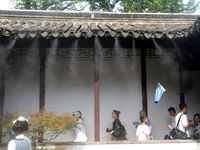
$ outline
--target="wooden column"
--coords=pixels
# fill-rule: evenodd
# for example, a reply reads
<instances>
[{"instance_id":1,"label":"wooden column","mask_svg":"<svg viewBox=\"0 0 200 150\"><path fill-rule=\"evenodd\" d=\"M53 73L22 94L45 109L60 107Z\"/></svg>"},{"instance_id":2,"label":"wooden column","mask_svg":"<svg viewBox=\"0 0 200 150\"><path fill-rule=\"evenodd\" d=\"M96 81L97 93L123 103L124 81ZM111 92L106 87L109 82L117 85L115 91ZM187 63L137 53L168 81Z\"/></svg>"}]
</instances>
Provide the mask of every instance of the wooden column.
<instances>
[{"instance_id":1,"label":"wooden column","mask_svg":"<svg viewBox=\"0 0 200 150\"><path fill-rule=\"evenodd\" d=\"M141 75L142 91L142 107L143 109L146 113L148 116L147 98L147 87L146 83L147 85L146 80L146 58L145 47L142 47L141 50Z\"/></svg>"},{"instance_id":2,"label":"wooden column","mask_svg":"<svg viewBox=\"0 0 200 150\"><path fill-rule=\"evenodd\" d=\"M39 98L39 107L41 111L45 106L45 80L46 70L45 72L46 66L46 59L45 44L45 39L42 39L40 42L40 83ZM43 142L43 138L41 138L37 141L40 143ZM41 134L43 134L42 132Z\"/></svg>"},{"instance_id":3,"label":"wooden column","mask_svg":"<svg viewBox=\"0 0 200 150\"><path fill-rule=\"evenodd\" d=\"M0 59L0 117L3 116L4 112L4 103L5 87L5 63L4 59L5 59L1 54ZM2 124L0 124L0 143L2 143L2 137L3 129ZM6 49L0 49L2 55L3 52L2 51Z\"/></svg>"},{"instance_id":4,"label":"wooden column","mask_svg":"<svg viewBox=\"0 0 200 150\"><path fill-rule=\"evenodd\" d=\"M40 49L40 93L39 104L39 108L40 108L42 109L45 105L45 71L46 63L45 65L46 59L45 48L43 47L41 48Z\"/></svg>"},{"instance_id":5,"label":"wooden column","mask_svg":"<svg viewBox=\"0 0 200 150\"><path fill-rule=\"evenodd\" d=\"M185 103L185 98L183 88L183 70L181 65L179 62L179 84L180 98L180 102L181 104Z\"/></svg>"},{"instance_id":6,"label":"wooden column","mask_svg":"<svg viewBox=\"0 0 200 150\"><path fill-rule=\"evenodd\" d=\"M94 122L95 134L95 141L100 141L100 114L99 97L99 58L100 60L99 52L100 54L98 44L100 43L97 43L98 37L94 37L97 39L95 39L94 52L94 110L95 116L94 114L95 119L94 117L95 123Z\"/></svg>"}]
</instances>

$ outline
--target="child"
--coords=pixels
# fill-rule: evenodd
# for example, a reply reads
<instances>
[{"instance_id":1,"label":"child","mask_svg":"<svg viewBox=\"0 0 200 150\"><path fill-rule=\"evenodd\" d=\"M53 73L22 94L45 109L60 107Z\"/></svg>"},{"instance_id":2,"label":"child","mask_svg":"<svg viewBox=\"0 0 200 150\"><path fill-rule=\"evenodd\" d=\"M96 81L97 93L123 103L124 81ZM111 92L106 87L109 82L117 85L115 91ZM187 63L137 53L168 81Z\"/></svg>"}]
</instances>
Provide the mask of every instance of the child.
<instances>
[{"instance_id":1,"label":"child","mask_svg":"<svg viewBox=\"0 0 200 150\"><path fill-rule=\"evenodd\" d=\"M8 150L31 150L31 143L29 139L22 134L28 130L28 119L23 118L25 117L19 116L17 120L13 121L14 125L13 125L12 129L14 132L16 136L16 138L11 140L8 144Z\"/></svg>"},{"instance_id":2,"label":"child","mask_svg":"<svg viewBox=\"0 0 200 150\"><path fill-rule=\"evenodd\" d=\"M141 116L140 119L142 123L143 124L139 125L136 131L136 140L150 140L150 135L149 137L150 133L149 129L147 125L144 124L146 124L148 120L146 116Z\"/></svg>"},{"instance_id":3,"label":"child","mask_svg":"<svg viewBox=\"0 0 200 150\"><path fill-rule=\"evenodd\" d=\"M11 130L10 135L8 142L9 143L12 139L16 139L16 136L13 130Z\"/></svg>"}]
</instances>

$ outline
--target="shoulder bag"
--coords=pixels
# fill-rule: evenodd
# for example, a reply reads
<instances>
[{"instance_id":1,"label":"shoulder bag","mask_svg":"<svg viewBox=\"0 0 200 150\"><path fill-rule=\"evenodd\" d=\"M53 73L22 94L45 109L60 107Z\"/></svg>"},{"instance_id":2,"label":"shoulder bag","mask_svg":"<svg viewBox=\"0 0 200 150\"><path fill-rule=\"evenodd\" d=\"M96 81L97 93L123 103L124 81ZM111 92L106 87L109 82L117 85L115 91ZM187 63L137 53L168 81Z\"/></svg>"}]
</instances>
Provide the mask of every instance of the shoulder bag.
<instances>
[{"instance_id":1,"label":"shoulder bag","mask_svg":"<svg viewBox=\"0 0 200 150\"><path fill-rule=\"evenodd\" d=\"M179 118L178 122L175 128L174 127L170 133L170 136L174 139L187 139L187 135L186 132L184 132L179 129L178 128L179 123L181 118L183 114L179 117Z\"/></svg>"}]
</instances>

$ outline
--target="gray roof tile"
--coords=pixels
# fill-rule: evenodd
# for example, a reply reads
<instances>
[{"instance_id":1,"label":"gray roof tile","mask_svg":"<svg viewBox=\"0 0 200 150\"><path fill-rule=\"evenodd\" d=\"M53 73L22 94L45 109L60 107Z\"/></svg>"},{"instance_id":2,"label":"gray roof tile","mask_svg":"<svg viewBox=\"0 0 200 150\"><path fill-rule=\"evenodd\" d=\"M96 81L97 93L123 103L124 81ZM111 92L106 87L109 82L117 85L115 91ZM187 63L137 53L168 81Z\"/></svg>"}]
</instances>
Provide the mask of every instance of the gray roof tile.
<instances>
[{"instance_id":1,"label":"gray roof tile","mask_svg":"<svg viewBox=\"0 0 200 150\"><path fill-rule=\"evenodd\" d=\"M72 35L78 38L82 36L90 37L94 35L103 37L104 36L110 36L114 37L120 35L124 37L131 36L136 38L140 37L151 38L162 38L163 35L165 35L169 38L178 37L186 37L196 32L200 32L200 17L195 15L189 15L167 14L133 14L101 13L83 13L81 12L77 13L55 12L57 13L42 11L44 12L36 11L6 11L0 10L0 29L1 35L9 36L14 34L19 37L22 38L29 34L33 38L38 34L43 37L45 37L48 35L56 37L61 36L68 37ZM183 21L185 19L190 21ZM19 15L19 20L17 16L17 15ZM12 15L9 17L7 16Z\"/></svg>"}]
</instances>

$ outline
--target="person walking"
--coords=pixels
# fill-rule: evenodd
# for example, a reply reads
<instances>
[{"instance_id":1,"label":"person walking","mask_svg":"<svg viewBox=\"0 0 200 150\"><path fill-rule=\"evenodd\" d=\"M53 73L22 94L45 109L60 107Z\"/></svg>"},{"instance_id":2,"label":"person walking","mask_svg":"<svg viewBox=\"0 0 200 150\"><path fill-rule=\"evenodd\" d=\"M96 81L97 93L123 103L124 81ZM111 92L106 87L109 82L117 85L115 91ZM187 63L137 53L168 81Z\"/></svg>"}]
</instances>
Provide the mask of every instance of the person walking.
<instances>
[{"instance_id":1,"label":"person walking","mask_svg":"<svg viewBox=\"0 0 200 150\"><path fill-rule=\"evenodd\" d=\"M168 125L168 128L171 130L176 127L176 122L175 118L177 114L176 113L176 109L175 111L174 107L170 107L168 110L168 111L171 117L172 116L173 117L171 123L171 125Z\"/></svg>"},{"instance_id":2,"label":"person walking","mask_svg":"<svg viewBox=\"0 0 200 150\"><path fill-rule=\"evenodd\" d=\"M122 112L115 110L113 110L112 115L113 120L114 118L113 127L110 133L111 137L112 136L111 140L113 141L126 140L127 140L126 135L127 134L125 129L123 125L121 123L119 119L119 114Z\"/></svg>"},{"instance_id":3,"label":"person walking","mask_svg":"<svg viewBox=\"0 0 200 150\"><path fill-rule=\"evenodd\" d=\"M150 133L150 139L153 140L152 128L150 120L147 116L145 111L143 110L142 109L139 113L140 118L142 116L146 116L148 121L146 121L148 122L144 124L147 125L149 129ZM141 121L141 123L142 123L142 122ZM136 126L136 128L137 128L137 127Z\"/></svg>"},{"instance_id":4,"label":"person walking","mask_svg":"<svg viewBox=\"0 0 200 150\"><path fill-rule=\"evenodd\" d=\"M150 140L150 132L148 126L145 124L149 121L148 120L146 116L140 116L140 121L142 122L141 125L138 126L136 132L136 140Z\"/></svg>"},{"instance_id":5,"label":"person walking","mask_svg":"<svg viewBox=\"0 0 200 150\"><path fill-rule=\"evenodd\" d=\"M186 104L183 103L179 105L180 111L176 116L175 119L177 125L179 119L180 117L180 121L179 124L177 128L182 131L186 133L189 139L190 137L188 128L189 129L193 124L192 122L188 122L187 116L186 115L188 111L188 108Z\"/></svg>"}]
</instances>

